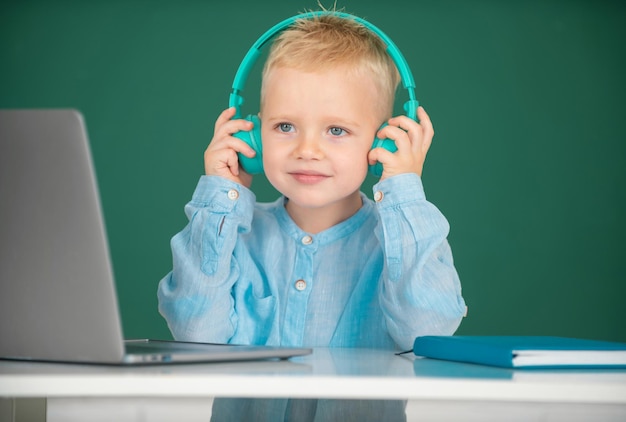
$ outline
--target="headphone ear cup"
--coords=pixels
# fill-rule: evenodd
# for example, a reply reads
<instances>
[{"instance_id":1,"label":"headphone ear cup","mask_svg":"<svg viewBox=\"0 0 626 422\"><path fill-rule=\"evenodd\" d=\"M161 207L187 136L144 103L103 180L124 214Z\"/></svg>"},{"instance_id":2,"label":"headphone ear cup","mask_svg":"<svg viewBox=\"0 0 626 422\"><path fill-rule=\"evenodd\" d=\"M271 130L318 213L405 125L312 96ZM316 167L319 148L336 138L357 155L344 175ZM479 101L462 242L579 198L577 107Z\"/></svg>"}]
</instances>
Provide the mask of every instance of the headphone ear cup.
<instances>
[{"instance_id":1,"label":"headphone ear cup","mask_svg":"<svg viewBox=\"0 0 626 422\"><path fill-rule=\"evenodd\" d=\"M372 149L378 148L382 148L393 153L397 151L397 147L395 143L392 139L386 138L380 138L376 137L372 145ZM374 164L369 166L369 173L377 177L381 177L383 172L383 165L379 161ZM379 128L377 132L387 126L387 122Z\"/></svg>"},{"instance_id":2,"label":"headphone ear cup","mask_svg":"<svg viewBox=\"0 0 626 422\"><path fill-rule=\"evenodd\" d=\"M252 122L254 126L250 131L240 131L232 135L233 136L244 141L247 144L256 152L255 156L251 158L247 157L240 153L238 155L239 163L246 172L250 174L258 174L263 173L262 146L261 135L261 121L257 115L249 115L244 119Z\"/></svg>"}]
</instances>

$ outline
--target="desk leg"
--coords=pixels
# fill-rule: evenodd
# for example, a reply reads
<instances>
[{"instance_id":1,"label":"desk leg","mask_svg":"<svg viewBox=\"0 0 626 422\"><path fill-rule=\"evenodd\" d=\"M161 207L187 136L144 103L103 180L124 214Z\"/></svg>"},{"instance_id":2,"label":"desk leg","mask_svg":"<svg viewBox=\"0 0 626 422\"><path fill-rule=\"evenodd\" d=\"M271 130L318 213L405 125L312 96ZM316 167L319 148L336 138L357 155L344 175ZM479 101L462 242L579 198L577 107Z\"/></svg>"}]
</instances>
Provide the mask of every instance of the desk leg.
<instances>
[{"instance_id":1,"label":"desk leg","mask_svg":"<svg viewBox=\"0 0 626 422\"><path fill-rule=\"evenodd\" d=\"M0 398L0 421L19 422L46 422L46 410L47 404L45 398Z\"/></svg>"}]
</instances>

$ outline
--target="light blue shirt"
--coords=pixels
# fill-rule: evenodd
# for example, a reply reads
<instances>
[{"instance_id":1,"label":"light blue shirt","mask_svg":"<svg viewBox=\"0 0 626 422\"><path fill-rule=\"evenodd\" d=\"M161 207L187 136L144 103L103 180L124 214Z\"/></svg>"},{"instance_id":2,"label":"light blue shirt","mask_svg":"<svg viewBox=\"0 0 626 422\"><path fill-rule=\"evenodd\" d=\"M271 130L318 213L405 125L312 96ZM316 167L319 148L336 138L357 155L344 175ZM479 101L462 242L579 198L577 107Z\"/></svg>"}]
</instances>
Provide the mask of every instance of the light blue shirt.
<instances>
[{"instance_id":1,"label":"light blue shirt","mask_svg":"<svg viewBox=\"0 0 626 422\"><path fill-rule=\"evenodd\" d=\"M254 194L243 186L215 176L201 176L191 200L184 209L190 223L172 239L173 271L161 280L158 291L159 311L164 316L175 339L189 341L317 347L361 347L408 350L417 335L451 335L456 330L466 310L447 238L449 227L447 220L435 206L426 200L420 177L414 174L402 174L382 181L374 186L374 202L362 193L363 207L351 218L317 234L303 232L287 214L282 197L272 203L256 203Z\"/></svg>"}]
</instances>

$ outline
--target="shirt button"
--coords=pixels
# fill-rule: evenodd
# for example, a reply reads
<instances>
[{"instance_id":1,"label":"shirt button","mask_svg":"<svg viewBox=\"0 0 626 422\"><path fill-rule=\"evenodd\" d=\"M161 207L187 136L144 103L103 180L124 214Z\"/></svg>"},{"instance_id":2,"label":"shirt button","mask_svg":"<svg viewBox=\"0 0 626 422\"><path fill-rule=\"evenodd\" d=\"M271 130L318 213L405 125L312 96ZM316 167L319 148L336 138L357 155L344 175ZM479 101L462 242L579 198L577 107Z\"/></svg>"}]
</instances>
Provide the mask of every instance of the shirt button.
<instances>
[{"instance_id":1,"label":"shirt button","mask_svg":"<svg viewBox=\"0 0 626 422\"><path fill-rule=\"evenodd\" d=\"M233 189L232 189L228 191L227 195L230 200L234 200L238 199L239 195L239 193L237 190Z\"/></svg>"},{"instance_id":2,"label":"shirt button","mask_svg":"<svg viewBox=\"0 0 626 422\"><path fill-rule=\"evenodd\" d=\"M376 191L374 194L374 198L375 202L379 202L383 199L384 195L382 191Z\"/></svg>"},{"instance_id":3,"label":"shirt button","mask_svg":"<svg viewBox=\"0 0 626 422\"><path fill-rule=\"evenodd\" d=\"M311 236L307 235L301 239L302 244L307 245L308 245L312 244L313 240L313 238Z\"/></svg>"},{"instance_id":4,"label":"shirt button","mask_svg":"<svg viewBox=\"0 0 626 422\"><path fill-rule=\"evenodd\" d=\"M295 282L295 287L298 291L302 291L306 289L307 285L305 280L300 279Z\"/></svg>"}]
</instances>

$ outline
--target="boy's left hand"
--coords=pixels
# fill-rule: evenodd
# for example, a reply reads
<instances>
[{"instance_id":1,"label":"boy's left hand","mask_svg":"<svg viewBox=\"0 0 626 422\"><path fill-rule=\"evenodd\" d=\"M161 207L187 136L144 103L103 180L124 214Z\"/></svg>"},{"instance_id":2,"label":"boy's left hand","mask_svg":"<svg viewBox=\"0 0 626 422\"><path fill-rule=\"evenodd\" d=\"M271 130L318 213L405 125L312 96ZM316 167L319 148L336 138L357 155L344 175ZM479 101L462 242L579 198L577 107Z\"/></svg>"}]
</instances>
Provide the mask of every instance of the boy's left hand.
<instances>
[{"instance_id":1,"label":"boy's left hand","mask_svg":"<svg viewBox=\"0 0 626 422\"><path fill-rule=\"evenodd\" d=\"M398 116L390 118L387 125L376 133L379 138L388 138L394 140L398 150L393 153L382 148L375 148L369 152L368 159L370 164L375 164L377 160L383 164L383 171L380 181L395 175L406 173L416 173L421 177L426 156L434 135L434 129L429 117L421 105L417 110L417 115L419 123L406 116Z\"/></svg>"}]
</instances>

